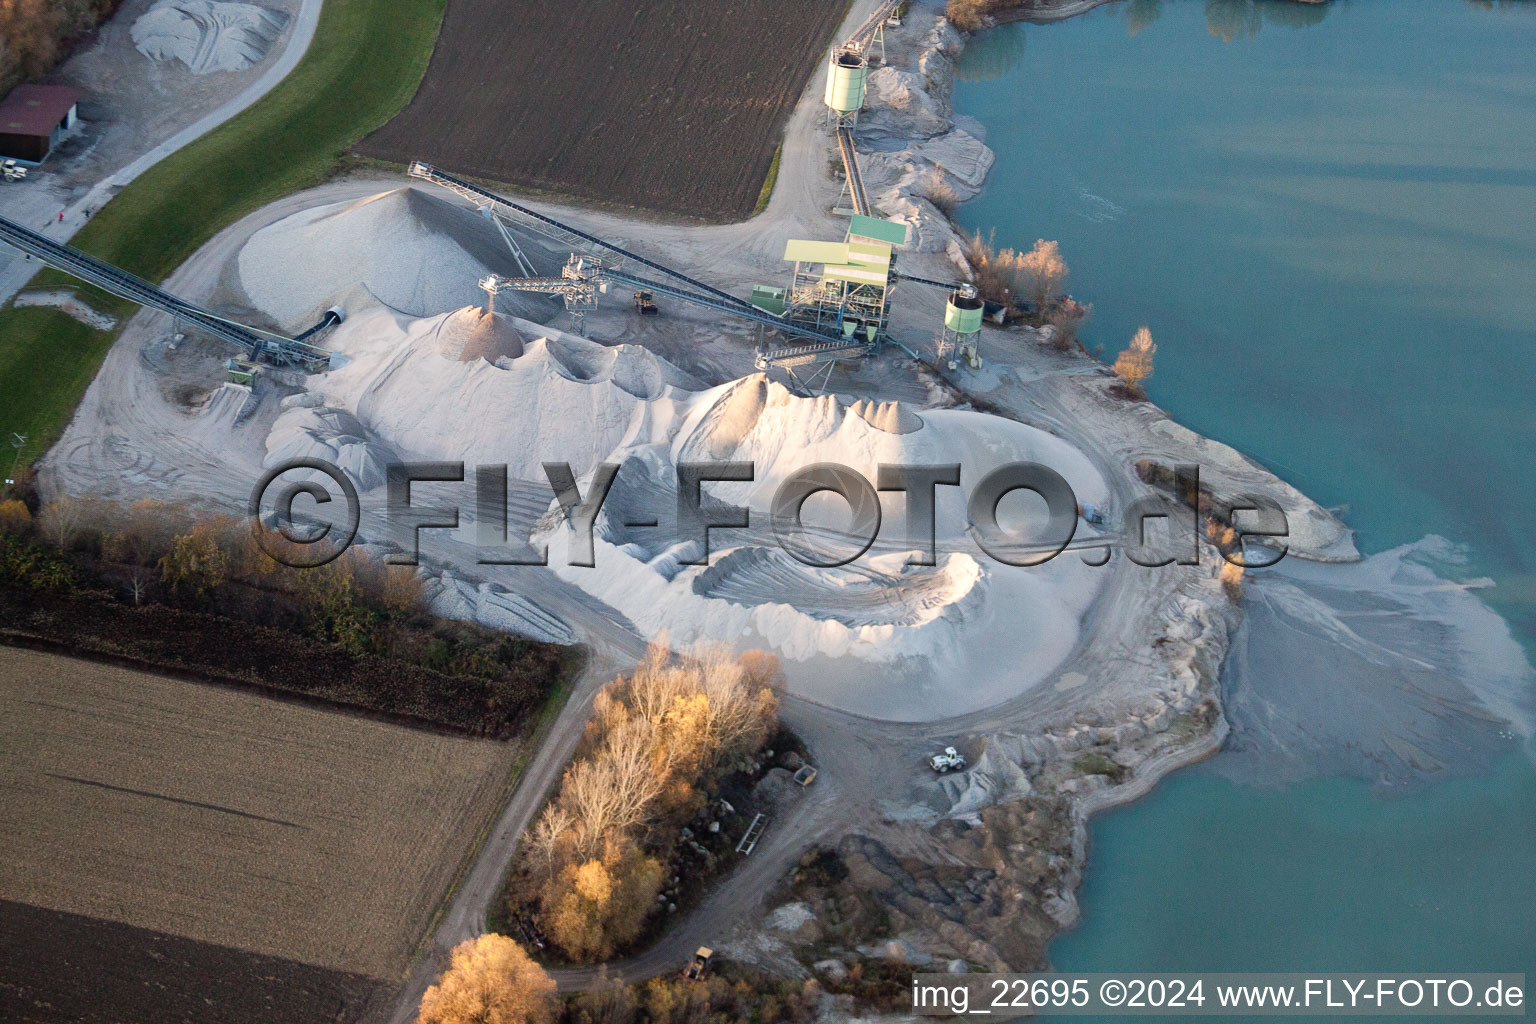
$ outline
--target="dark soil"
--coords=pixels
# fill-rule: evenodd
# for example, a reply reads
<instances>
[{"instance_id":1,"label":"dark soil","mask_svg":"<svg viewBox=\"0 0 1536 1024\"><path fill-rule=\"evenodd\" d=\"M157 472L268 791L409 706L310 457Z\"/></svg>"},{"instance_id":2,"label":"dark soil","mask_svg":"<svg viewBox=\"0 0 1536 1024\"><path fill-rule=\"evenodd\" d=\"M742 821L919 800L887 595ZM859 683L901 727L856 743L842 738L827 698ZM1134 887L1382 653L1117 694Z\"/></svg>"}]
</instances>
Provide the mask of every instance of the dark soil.
<instances>
[{"instance_id":1,"label":"dark soil","mask_svg":"<svg viewBox=\"0 0 1536 1024\"><path fill-rule=\"evenodd\" d=\"M0 582L0 642L18 643L213 682L370 712L402 724L430 726L476 737L510 738L524 729L574 661L570 649L508 638L516 650L515 662L501 678L454 675L370 653L358 656L299 632L253 623L250 619L190 610L154 603L136 607L99 592L70 593L32 590Z\"/></svg>"},{"instance_id":2,"label":"dark soil","mask_svg":"<svg viewBox=\"0 0 1536 1024\"><path fill-rule=\"evenodd\" d=\"M0 1019L11 1024L304 1024L349 1024L381 1009L394 990L393 983L364 976L333 971L94 918L48 910L16 902L0 901Z\"/></svg>"},{"instance_id":3,"label":"dark soil","mask_svg":"<svg viewBox=\"0 0 1536 1024\"><path fill-rule=\"evenodd\" d=\"M624 4L561 5L529 0L449 0L439 40L421 87L407 109L356 147L361 155L396 162L422 159L457 173L581 198L716 221L738 220L751 214L787 119L847 8L840 0L740 0L734 3L700 3L696 0L638 0Z\"/></svg>"}]
</instances>

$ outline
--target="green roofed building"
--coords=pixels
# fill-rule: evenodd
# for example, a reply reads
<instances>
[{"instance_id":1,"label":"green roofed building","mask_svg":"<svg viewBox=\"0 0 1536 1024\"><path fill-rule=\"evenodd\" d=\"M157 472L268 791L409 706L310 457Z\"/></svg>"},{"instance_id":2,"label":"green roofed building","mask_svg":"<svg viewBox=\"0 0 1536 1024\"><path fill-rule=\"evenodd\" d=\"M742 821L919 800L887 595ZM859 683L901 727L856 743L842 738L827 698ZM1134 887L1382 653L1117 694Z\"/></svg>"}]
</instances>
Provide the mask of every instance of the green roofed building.
<instances>
[{"instance_id":1,"label":"green roofed building","mask_svg":"<svg viewBox=\"0 0 1536 1024\"><path fill-rule=\"evenodd\" d=\"M886 219L854 214L851 218L848 234L849 242L861 241L883 242L889 246L898 247L905 244L908 230L906 225Z\"/></svg>"}]
</instances>

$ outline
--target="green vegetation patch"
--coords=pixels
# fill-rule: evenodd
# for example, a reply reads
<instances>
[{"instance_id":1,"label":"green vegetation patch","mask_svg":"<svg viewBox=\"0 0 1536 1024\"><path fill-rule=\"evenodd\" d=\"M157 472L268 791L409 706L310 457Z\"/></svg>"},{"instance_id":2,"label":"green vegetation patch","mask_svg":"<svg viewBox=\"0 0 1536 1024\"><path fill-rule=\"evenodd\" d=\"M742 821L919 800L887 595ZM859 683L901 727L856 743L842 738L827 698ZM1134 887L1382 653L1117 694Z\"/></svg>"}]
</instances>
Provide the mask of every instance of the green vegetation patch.
<instances>
[{"instance_id":1,"label":"green vegetation patch","mask_svg":"<svg viewBox=\"0 0 1536 1024\"><path fill-rule=\"evenodd\" d=\"M783 151L782 142L775 151L753 211L754 216L764 211L770 200L778 178Z\"/></svg>"},{"instance_id":2,"label":"green vegetation patch","mask_svg":"<svg viewBox=\"0 0 1536 1024\"><path fill-rule=\"evenodd\" d=\"M1073 761L1074 769L1085 775L1102 775L1117 784L1125 780L1130 774L1129 768L1100 753L1090 752L1079 754Z\"/></svg>"},{"instance_id":3,"label":"green vegetation patch","mask_svg":"<svg viewBox=\"0 0 1536 1024\"><path fill-rule=\"evenodd\" d=\"M319 183L345 165L349 148L407 104L424 74L441 22L446 0L421 0L406 5L388 0L325 0L314 41L298 66L262 100L224 125L157 164L106 205L76 236L71 244L154 282L163 280L215 234L248 213L287 194ZM0 438L16 432L29 435L22 461L30 462L56 441L115 337L115 332L96 332L55 310L6 308L0 318ZM97 309L126 321L135 306L89 288L81 296ZM34 283L41 288L75 283L60 273L46 269Z\"/></svg>"}]
</instances>

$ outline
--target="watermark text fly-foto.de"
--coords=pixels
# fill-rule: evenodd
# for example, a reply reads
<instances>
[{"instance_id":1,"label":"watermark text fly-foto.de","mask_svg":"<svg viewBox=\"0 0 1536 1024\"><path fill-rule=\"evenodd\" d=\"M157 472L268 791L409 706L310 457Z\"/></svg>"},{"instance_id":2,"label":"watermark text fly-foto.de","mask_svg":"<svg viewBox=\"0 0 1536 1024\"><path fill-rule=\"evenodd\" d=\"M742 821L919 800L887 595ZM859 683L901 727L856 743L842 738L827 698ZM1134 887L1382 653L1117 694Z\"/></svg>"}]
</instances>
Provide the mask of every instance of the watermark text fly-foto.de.
<instances>
[{"instance_id":1,"label":"watermark text fly-foto.de","mask_svg":"<svg viewBox=\"0 0 1536 1024\"><path fill-rule=\"evenodd\" d=\"M883 492L903 495L908 565L936 565L939 488L961 488L965 498L964 532L984 556L1007 566L1034 566L1049 562L1070 548L1083 519L1104 527L1103 510L1081 505L1066 479L1047 465L1015 461L990 470L966 491L960 464L878 464L874 480L850 466L822 462L805 466L779 481L771 500L768 522L778 547L804 565L825 568L847 565L866 553L880 536ZM472 508L478 562L489 565L548 565L548 551L534 552L532 528L520 550L510 545L508 466L455 462L394 462L386 466L382 522L397 552L388 559L396 564L416 565L423 530L459 530L463 505ZM298 458L271 467L254 486L247 509L254 522L276 532L287 544L274 545L263 528L256 532L272 556L293 565L318 566L339 556L357 537L363 510L356 487L336 465L316 458ZM678 462L674 500L641 513L627 509L624 531L662 531L683 565L707 565L715 534L753 528L752 509L708 498L704 485L754 482L753 462ZM1175 469L1175 492L1186 497L1183 504L1151 491L1120 512L1118 543L1135 564L1149 567L1197 564L1200 557L1199 468L1181 465ZM595 529L622 466L599 463L583 485L568 462L541 464L561 520L571 532L566 565L595 567ZM1233 533L1221 556L1243 568L1266 568L1284 557L1288 525L1284 512L1268 497L1232 499L1221 510ZM847 524L835 530L812 528L803 518L808 499L826 492L847 506ZM1095 534L1076 549L1085 565L1103 565L1109 561L1108 536ZM460 502L422 502L419 485L465 485ZM999 516L1004 499L1015 494L1034 495L1029 515ZM1168 523L1162 544L1151 541L1155 521ZM1262 550L1243 543L1262 538Z\"/></svg>"}]
</instances>

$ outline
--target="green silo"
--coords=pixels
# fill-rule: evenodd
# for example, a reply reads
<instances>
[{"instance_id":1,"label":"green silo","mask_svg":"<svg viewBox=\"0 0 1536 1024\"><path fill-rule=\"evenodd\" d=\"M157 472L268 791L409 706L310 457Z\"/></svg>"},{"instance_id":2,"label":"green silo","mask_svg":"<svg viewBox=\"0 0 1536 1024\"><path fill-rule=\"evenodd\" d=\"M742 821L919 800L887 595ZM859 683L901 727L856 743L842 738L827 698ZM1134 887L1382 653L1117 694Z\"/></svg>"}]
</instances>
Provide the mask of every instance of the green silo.
<instances>
[{"instance_id":1,"label":"green silo","mask_svg":"<svg viewBox=\"0 0 1536 1024\"><path fill-rule=\"evenodd\" d=\"M867 59L861 54L850 49L831 54L824 102L840 120L845 116L855 114L864 104L866 81L868 70Z\"/></svg>"}]
</instances>

